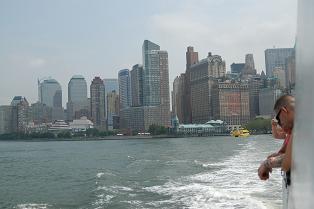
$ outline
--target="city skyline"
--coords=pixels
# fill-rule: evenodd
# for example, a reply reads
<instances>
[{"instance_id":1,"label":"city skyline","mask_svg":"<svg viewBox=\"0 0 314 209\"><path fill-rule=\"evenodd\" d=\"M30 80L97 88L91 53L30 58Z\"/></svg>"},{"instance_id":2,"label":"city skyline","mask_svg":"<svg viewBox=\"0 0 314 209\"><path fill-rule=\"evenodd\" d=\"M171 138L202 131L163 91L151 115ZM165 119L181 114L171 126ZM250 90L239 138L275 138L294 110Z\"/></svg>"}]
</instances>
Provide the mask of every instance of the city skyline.
<instances>
[{"instance_id":1,"label":"city skyline","mask_svg":"<svg viewBox=\"0 0 314 209\"><path fill-rule=\"evenodd\" d=\"M243 55L250 53L254 54L256 68L259 72L265 69L264 50L273 47L293 47L295 38L296 1L266 1L262 2L241 0L236 2L224 1L219 2L213 1L168 1L150 2L143 1L129 2L116 1L109 4L101 1L87 2L83 1L69 2L60 1L48 2L26 1L4 1L0 3L1 18L0 25L4 32L0 36L0 70L3 75L0 79L0 89L3 89L19 77L19 83L8 90L0 92L0 104L9 104L13 95L23 95L32 103L37 101L36 79L50 76L55 79L61 84L63 92L63 107L68 96L65 90L70 77L77 74L83 75L88 83L96 76L104 78L117 78L117 71L126 68L130 69L135 63L141 63L140 46L143 40L148 39L160 44L169 53L169 67L170 81L173 81L176 76L185 71L185 48L190 45L196 47L200 57L205 57L210 50L213 54L219 54L225 58L228 72L231 63L243 62Z\"/></svg>"}]
</instances>

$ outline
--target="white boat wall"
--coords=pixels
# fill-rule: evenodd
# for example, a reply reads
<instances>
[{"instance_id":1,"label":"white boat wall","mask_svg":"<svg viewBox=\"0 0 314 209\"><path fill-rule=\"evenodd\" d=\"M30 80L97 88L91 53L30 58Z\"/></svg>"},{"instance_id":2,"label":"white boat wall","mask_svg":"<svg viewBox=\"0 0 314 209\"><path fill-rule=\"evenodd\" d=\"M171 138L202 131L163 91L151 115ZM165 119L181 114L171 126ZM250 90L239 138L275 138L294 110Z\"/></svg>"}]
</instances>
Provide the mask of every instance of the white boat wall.
<instances>
[{"instance_id":1,"label":"white boat wall","mask_svg":"<svg viewBox=\"0 0 314 209\"><path fill-rule=\"evenodd\" d=\"M298 7L297 33L296 44L296 118L294 128L293 152L292 183L289 197L288 208L305 209L314 208L314 128L314 59L314 0L298 0Z\"/></svg>"}]
</instances>

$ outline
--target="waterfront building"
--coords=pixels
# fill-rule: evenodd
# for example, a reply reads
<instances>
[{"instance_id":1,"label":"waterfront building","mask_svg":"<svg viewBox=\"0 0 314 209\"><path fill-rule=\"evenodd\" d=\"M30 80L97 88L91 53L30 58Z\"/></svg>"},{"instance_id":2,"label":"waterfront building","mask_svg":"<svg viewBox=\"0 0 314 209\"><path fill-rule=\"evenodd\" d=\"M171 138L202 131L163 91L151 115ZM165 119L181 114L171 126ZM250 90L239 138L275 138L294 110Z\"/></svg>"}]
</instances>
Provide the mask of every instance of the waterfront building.
<instances>
[{"instance_id":1,"label":"waterfront building","mask_svg":"<svg viewBox=\"0 0 314 209\"><path fill-rule=\"evenodd\" d=\"M180 134L187 136L203 136L220 135L224 135L228 133L226 124L224 121L218 120L211 120L203 124L179 124L177 129L176 130L177 133Z\"/></svg>"},{"instance_id":2,"label":"waterfront building","mask_svg":"<svg viewBox=\"0 0 314 209\"><path fill-rule=\"evenodd\" d=\"M132 106L134 107L143 106L143 84L144 80L143 77L144 75L143 66L139 64L137 64L133 66L131 72L131 88Z\"/></svg>"},{"instance_id":3,"label":"waterfront building","mask_svg":"<svg viewBox=\"0 0 314 209\"><path fill-rule=\"evenodd\" d=\"M11 105L13 108L13 112L12 116L13 116L12 122L13 120L13 125L12 125L14 133L15 132L25 132L28 124L30 120L29 108L29 104L25 97L19 96L15 96L12 101L11 104Z\"/></svg>"},{"instance_id":4,"label":"waterfront building","mask_svg":"<svg viewBox=\"0 0 314 209\"><path fill-rule=\"evenodd\" d=\"M71 129L71 131L75 133L76 132L86 132L87 129L95 128L94 127L93 123L89 120L88 119L88 118L84 116L79 119L74 119L73 122L70 122L69 125Z\"/></svg>"},{"instance_id":5,"label":"waterfront building","mask_svg":"<svg viewBox=\"0 0 314 209\"><path fill-rule=\"evenodd\" d=\"M67 113L67 118L70 122L71 121L75 118L75 112L83 110L88 110L87 90L87 85L86 81L84 77L80 75L74 75L70 80L68 84L68 94ZM88 115L89 114L85 115L88 116Z\"/></svg>"},{"instance_id":6,"label":"waterfront building","mask_svg":"<svg viewBox=\"0 0 314 209\"><path fill-rule=\"evenodd\" d=\"M15 107L8 105L4 105L0 106L0 134L4 134L13 132L13 108Z\"/></svg>"},{"instance_id":7,"label":"waterfront building","mask_svg":"<svg viewBox=\"0 0 314 209\"><path fill-rule=\"evenodd\" d=\"M266 74L269 78L269 76L273 76L273 71L275 67L282 67L282 69L285 69L285 63L287 58L293 55L294 51L295 51L294 48L274 48L272 49L266 49L265 52L265 58Z\"/></svg>"},{"instance_id":8,"label":"waterfront building","mask_svg":"<svg viewBox=\"0 0 314 209\"><path fill-rule=\"evenodd\" d=\"M67 123L63 120L57 120L55 121L51 124L49 125L48 130L50 132L52 132L56 134L59 133L64 132L71 131L71 128L68 123Z\"/></svg>"},{"instance_id":9,"label":"waterfront building","mask_svg":"<svg viewBox=\"0 0 314 209\"><path fill-rule=\"evenodd\" d=\"M123 129L129 129L144 132L149 129L149 126L153 124L158 125L165 126L161 122L160 106L142 106L140 107L131 107L121 110L120 111L120 128Z\"/></svg>"},{"instance_id":10,"label":"waterfront building","mask_svg":"<svg viewBox=\"0 0 314 209\"><path fill-rule=\"evenodd\" d=\"M90 93L91 99L90 97L91 107L91 111L90 109L91 114L91 118L96 128L101 129L106 129L105 108L105 87L103 82L101 78L99 77L95 77L92 82L90 88Z\"/></svg>"},{"instance_id":11,"label":"waterfront building","mask_svg":"<svg viewBox=\"0 0 314 209\"><path fill-rule=\"evenodd\" d=\"M268 88L262 88L264 89L260 89L259 100L259 106L260 110L259 111L261 116L272 117L274 111L273 110L274 105L277 99L282 95L282 91L280 89Z\"/></svg>"},{"instance_id":12,"label":"waterfront building","mask_svg":"<svg viewBox=\"0 0 314 209\"><path fill-rule=\"evenodd\" d=\"M250 119L250 110L249 87L248 83L234 82L226 81L224 82L219 82L214 86L213 97L213 111L215 119L219 119L226 122L229 128L233 129L242 125L246 124Z\"/></svg>"},{"instance_id":13,"label":"waterfront building","mask_svg":"<svg viewBox=\"0 0 314 209\"><path fill-rule=\"evenodd\" d=\"M130 80L130 73L128 69L122 69L124 70L120 70L118 74L119 88L120 105L120 109L122 109L130 107L131 103L131 97Z\"/></svg>"},{"instance_id":14,"label":"waterfront building","mask_svg":"<svg viewBox=\"0 0 314 209\"><path fill-rule=\"evenodd\" d=\"M213 55L209 52L208 57L195 64L190 67L190 74L191 96L192 119L192 123L204 123L212 119L213 119L212 100L212 88L218 78L224 77L226 71L225 66L225 61L222 60L221 56L217 55Z\"/></svg>"},{"instance_id":15,"label":"waterfront building","mask_svg":"<svg viewBox=\"0 0 314 209\"><path fill-rule=\"evenodd\" d=\"M119 96L115 90L113 90L113 91L107 94L107 122L108 130L113 130L113 117L119 115Z\"/></svg>"}]
</instances>

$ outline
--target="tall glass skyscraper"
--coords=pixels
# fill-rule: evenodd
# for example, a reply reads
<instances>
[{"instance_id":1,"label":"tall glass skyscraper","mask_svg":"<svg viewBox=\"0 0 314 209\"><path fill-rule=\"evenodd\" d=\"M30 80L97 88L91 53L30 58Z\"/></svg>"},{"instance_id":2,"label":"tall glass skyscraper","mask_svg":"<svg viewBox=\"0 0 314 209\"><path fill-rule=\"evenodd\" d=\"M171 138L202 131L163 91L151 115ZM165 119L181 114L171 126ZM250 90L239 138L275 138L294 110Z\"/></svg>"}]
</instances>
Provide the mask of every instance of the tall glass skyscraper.
<instances>
[{"instance_id":1,"label":"tall glass skyscraper","mask_svg":"<svg viewBox=\"0 0 314 209\"><path fill-rule=\"evenodd\" d=\"M41 82L38 81L39 101L43 104L45 104L50 107L55 107L62 108L62 92L61 85L54 79L46 79Z\"/></svg>"},{"instance_id":2,"label":"tall glass skyscraper","mask_svg":"<svg viewBox=\"0 0 314 209\"><path fill-rule=\"evenodd\" d=\"M64 118L64 114L62 106L62 92L61 85L54 79L46 79L41 82L38 81L38 86L39 102L48 106L52 108L52 120L63 120Z\"/></svg>"},{"instance_id":3,"label":"tall glass skyscraper","mask_svg":"<svg viewBox=\"0 0 314 209\"><path fill-rule=\"evenodd\" d=\"M127 69L122 69L124 70L120 70L118 74L119 87L120 105L120 109L122 109L127 108L131 106L131 99L130 82L130 71Z\"/></svg>"},{"instance_id":4,"label":"tall glass skyscraper","mask_svg":"<svg viewBox=\"0 0 314 209\"><path fill-rule=\"evenodd\" d=\"M291 56L292 56L294 52L294 48L275 48L271 49L266 49L265 52L265 57L266 75L269 76L273 76L273 71L275 67L282 67L282 69L286 69L285 68L286 59Z\"/></svg>"},{"instance_id":5,"label":"tall glass skyscraper","mask_svg":"<svg viewBox=\"0 0 314 209\"><path fill-rule=\"evenodd\" d=\"M74 117L75 119L75 112L77 111L84 110L88 110L87 89L87 85L86 81L84 77L80 75L74 75L70 80L68 84L68 101L67 106L68 120L73 120ZM89 115L84 115L87 116Z\"/></svg>"}]
</instances>

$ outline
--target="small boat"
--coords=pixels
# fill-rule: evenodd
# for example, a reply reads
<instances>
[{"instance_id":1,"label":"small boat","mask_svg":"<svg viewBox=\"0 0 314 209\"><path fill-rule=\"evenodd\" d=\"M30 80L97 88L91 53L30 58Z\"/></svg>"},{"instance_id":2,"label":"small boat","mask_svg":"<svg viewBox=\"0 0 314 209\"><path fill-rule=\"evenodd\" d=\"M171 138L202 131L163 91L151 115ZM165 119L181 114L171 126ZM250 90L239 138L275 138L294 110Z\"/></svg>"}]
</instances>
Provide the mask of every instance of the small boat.
<instances>
[{"instance_id":1,"label":"small boat","mask_svg":"<svg viewBox=\"0 0 314 209\"><path fill-rule=\"evenodd\" d=\"M236 137L246 137L250 136L249 130L245 129L238 129L231 131L231 136Z\"/></svg>"}]
</instances>

